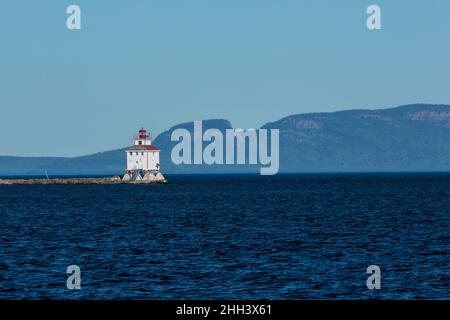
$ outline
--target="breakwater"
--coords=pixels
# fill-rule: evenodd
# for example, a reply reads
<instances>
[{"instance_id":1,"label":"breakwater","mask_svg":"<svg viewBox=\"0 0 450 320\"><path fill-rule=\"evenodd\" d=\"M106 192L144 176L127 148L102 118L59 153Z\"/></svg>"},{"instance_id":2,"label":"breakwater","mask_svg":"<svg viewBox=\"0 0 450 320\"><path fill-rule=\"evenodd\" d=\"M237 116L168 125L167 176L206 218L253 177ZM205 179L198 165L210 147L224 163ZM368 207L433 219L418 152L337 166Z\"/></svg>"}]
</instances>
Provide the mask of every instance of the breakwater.
<instances>
[{"instance_id":1,"label":"breakwater","mask_svg":"<svg viewBox=\"0 0 450 320\"><path fill-rule=\"evenodd\" d=\"M0 179L0 185L58 185L81 184L94 184L98 185L115 184L163 184L168 182L165 178L148 180L149 179L135 180L131 180L123 179L118 176L112 176L114 177L91 178L48 178L50 179L43 178L37 179L33 178L27 179Z\"/></svg>"}]
</instances>

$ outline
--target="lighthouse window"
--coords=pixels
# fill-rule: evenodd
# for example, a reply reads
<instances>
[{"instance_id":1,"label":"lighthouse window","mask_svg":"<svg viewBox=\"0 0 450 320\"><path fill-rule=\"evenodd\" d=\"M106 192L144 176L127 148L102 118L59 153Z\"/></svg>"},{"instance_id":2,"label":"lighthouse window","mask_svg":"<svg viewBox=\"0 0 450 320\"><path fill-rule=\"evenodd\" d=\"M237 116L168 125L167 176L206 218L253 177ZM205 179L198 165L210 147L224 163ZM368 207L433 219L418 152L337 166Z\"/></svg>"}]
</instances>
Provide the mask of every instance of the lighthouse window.
<instances>
[{"instance_id":1,"label":"lighthouse window","mask_svg":"<svg viewBox=\"0 0 450 320\"><path fill-rule=\"evenodd\" d=\"M133 155L132 151L131 153L130 151L130 155Z\"/></svg>"},{"instance_id":2,"label":"lighthouse window","mask_svg":"<svg viewBox=\"0 0 450 320\"><path fill-rule=\"evenodd\" d=\"M139 145L142 145L142 141L139 141Z\"/></svg>"}]
</instances>

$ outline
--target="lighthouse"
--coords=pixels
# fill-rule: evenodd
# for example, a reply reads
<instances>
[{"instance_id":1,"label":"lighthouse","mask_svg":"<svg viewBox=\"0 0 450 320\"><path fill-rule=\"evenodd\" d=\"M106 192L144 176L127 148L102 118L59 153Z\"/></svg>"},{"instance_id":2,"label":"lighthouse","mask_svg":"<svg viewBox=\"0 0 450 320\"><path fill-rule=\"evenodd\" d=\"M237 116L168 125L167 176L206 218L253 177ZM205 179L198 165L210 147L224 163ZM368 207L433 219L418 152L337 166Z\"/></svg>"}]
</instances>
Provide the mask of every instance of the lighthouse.
<instances>
[{"instance_id":1,"label":"lighthouse","mask_svg":"<svg viewBox=\"0 0 450 320\"><path fill-rule=\"evenodd\" d=\"M139 129L139 134L133 138L133 145L125 151L127 163L126 164L125 174L122 180L127 181L140 181L144 182L159 181L166 181L160 170L160 149L153 145L152 144L151 137L145 128Z\"/></svg>"}]
</instances>

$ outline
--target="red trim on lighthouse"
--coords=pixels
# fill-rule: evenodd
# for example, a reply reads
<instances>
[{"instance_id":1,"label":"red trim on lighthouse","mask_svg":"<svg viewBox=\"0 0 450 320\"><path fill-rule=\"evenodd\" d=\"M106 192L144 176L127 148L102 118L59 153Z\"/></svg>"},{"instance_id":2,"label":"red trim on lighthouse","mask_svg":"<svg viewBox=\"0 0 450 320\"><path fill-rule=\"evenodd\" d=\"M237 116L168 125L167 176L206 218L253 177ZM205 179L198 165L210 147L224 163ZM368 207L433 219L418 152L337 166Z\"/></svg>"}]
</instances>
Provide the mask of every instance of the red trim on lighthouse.
<instances>
[{"instance_id":1,"label":"red trim on lighthouse","mask_svg":"<svg viewBox=\"0 0 450 320\"><path fill-rule=\"evenodd\" d=\"M144 128L143 128L139 130L139 139L146 139L150 136L147 133L146 129Z\"/></svg>"},{"instance_id":2,"label":"red trim on lighthouse","mask_svg":"<svg viewBox=\"0 0 450 320\"><path fill-rule=\"evenodd\" d=\"M128 149L128 150L133 151L139 151L143 150L152 151L160 151L160 149L152 145L135 145Z\"/></svg>"}]
</instances>

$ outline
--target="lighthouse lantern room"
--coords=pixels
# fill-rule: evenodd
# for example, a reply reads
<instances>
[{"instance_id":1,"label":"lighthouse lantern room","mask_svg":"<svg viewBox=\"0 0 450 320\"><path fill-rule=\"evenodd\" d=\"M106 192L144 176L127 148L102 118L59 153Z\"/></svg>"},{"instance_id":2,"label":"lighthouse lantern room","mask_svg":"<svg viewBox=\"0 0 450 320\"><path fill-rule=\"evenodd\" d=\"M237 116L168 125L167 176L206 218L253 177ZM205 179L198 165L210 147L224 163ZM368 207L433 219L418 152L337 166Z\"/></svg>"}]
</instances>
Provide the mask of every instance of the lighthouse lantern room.
<instances>
[{"instance_id":1,"label":"lighthouse lantern room","mask_svg":"<svg viewBox=\"0 0 450 320\"><path fill-rule=\"evenodd\" d=\"M152 144L151 137L143 127L139 132L138 136L134 137L133 142L133 146L127 149L126 152L127 164L123 180L130 180L141 181L139 180L155 181L159 179L165 179L160 172L160 149L153 145Z\"/></svg>"}]
</instances>

